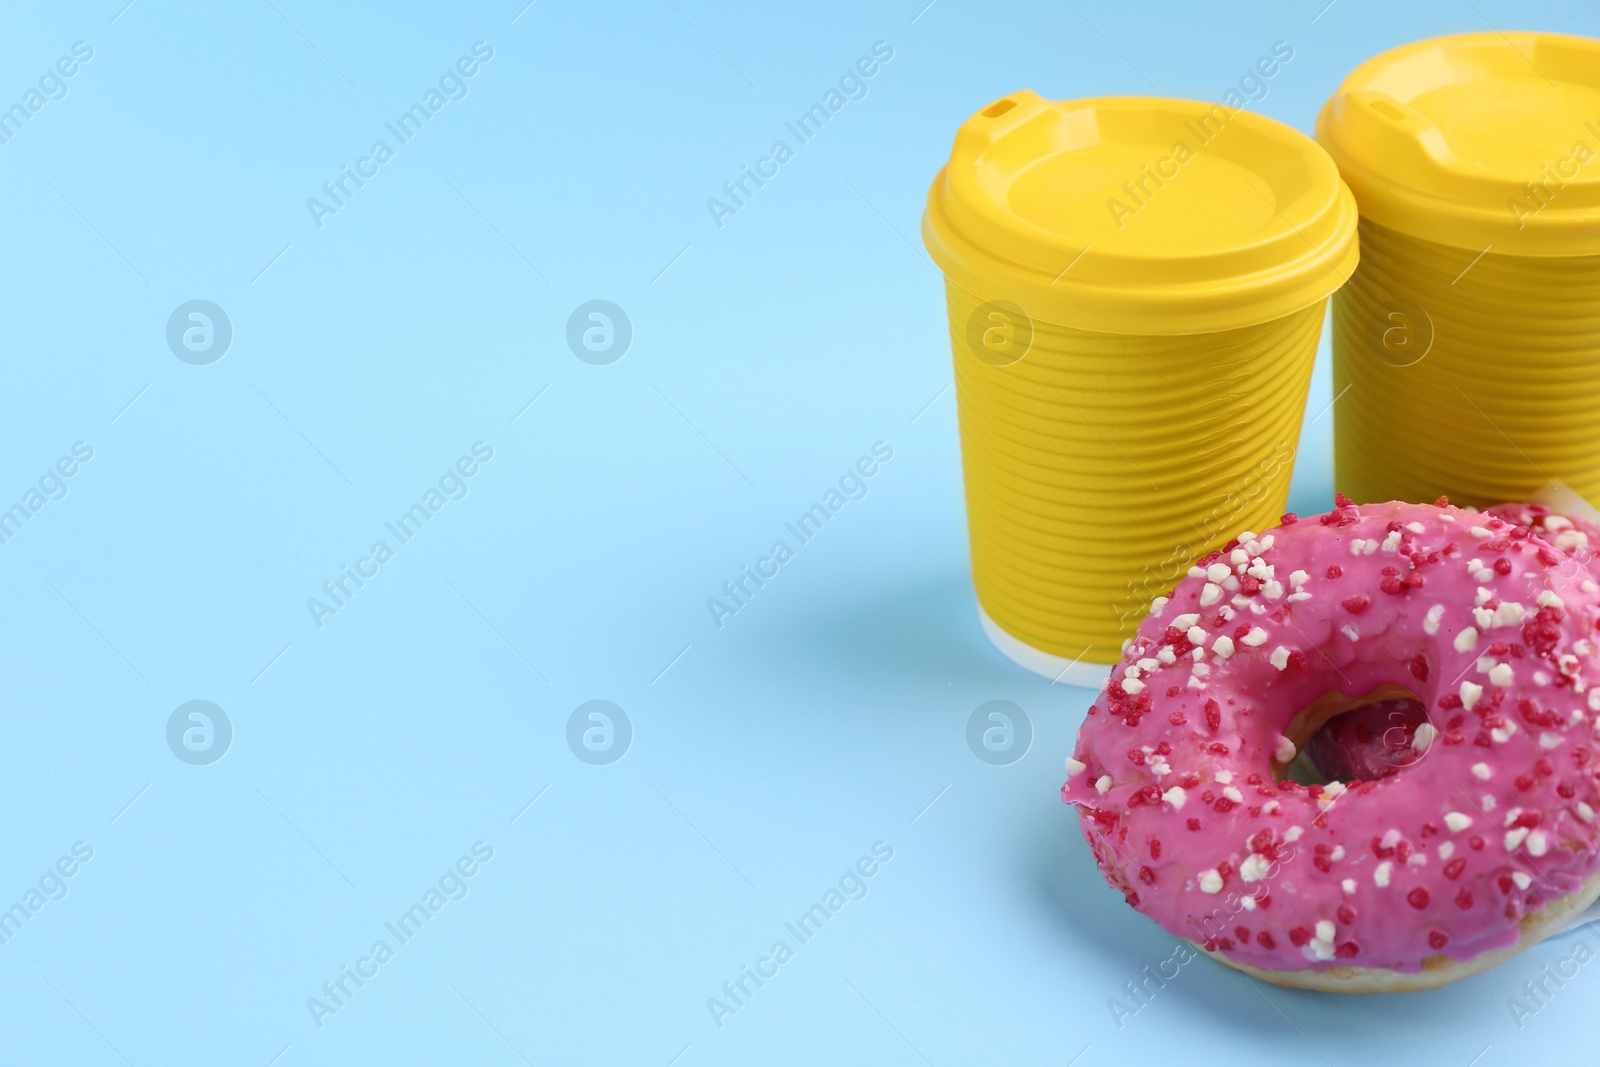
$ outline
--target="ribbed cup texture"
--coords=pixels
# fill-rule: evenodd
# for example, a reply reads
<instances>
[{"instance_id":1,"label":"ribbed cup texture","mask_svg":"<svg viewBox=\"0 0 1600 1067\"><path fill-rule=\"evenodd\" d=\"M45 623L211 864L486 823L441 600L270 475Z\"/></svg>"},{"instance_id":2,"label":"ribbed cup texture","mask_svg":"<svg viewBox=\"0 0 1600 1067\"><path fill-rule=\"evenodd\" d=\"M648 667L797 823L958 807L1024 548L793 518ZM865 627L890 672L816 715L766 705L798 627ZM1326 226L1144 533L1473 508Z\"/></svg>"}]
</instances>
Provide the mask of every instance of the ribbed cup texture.
<instances>
[{"instance_id":1,"label":"ribbed cup texture","mask_svg":"<svg viewBox=\"0 0 1600 1067\"><path fill-rule=\"evenodd\" d=\"M1355 501L1430 501L1447 494L1453 503L1480 507L1528 497L1551 481L1564 483L1591 501L1600 495L1600 257L1525 257L1456 249L1407 236L1363 220L1359 223L1361 266L1334 298L1335 484Z\"/></svg>"},{"instance_id":2,"label":"ribbed cup texture","mask_svg":"<svg viewBox=\"0 0 1600 1067\"><path fill-rule=\"evenodd\" d=\"M1064 658L1113 663L1154 597L1168 592L1196 558L1241 532L1275 525L1286 500L1325 303L1259 326L1187 337L1098 334L1034 320L1031 347L1020 361L1001 367L979 356L968 337L981 300L947 282L973 573L979 603L1000 628L1029 645Z\"/></svg>"}]
</instances>

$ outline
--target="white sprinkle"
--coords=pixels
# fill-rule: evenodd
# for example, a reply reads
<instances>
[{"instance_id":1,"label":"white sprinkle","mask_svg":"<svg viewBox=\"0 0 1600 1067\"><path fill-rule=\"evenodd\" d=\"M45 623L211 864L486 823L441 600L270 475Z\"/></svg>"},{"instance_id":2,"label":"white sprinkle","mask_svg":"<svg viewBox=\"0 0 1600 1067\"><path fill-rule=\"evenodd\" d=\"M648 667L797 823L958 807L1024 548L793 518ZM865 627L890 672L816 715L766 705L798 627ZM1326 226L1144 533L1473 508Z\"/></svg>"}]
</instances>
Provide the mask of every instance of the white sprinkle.
<instances>
[{"instance_id":1,"label":"white sprinkle","mask_svg":"<svg viewBox=\"0 0 1600 1067\"><path fill-rule=\"evenodd\" d=\"M1445 814L1445 821L1448 828L1453 832L1460 832L1470 827L1473 821L1470 817L1462 813L1453 811Z\"/></svg>"},{"instance_id":2,"label":"white sprinkle","mask_svg":"<svg viewBox=\"0 0 1600 1067\"><path fill-rule=\"evenodd\" d=\"M1547 531L1560 531L1572 528L1572 522L1564 516L1552 514L1545 517L1544 526Z\"/></svg>"},{"instance_id":3,"label":"white sprinkle","mask_svg":"<svg viewBox=\"0 0 1600 1067\"><path fill-rule=\"evenodd\" d=\"M1202 578L1206 577L1206 569L1194 564L1187 572L1187 577Z\"/></svg>"},{"instance_id":4,"label":"white sprinkle","mask_svg":"<svg viewBox=\"0 0 1600 1067\"><path fill-rule=\"evenodd\" d=\"M1549 845L1547 836L1542 830L1532 830L1527 839L1527 849L1531 856L1542 857L1548 850Z\"/></svg>"},{"instance_id":5,"label":"white sprinkle","mask_svg":"<svg viewBox=\"0 0 1600 1067\"><path fill-rule=\"evenodd\" d=\"M1075 775L1083 772L1086 768L1086 764L1072 757L1067 757L1065 761L1066 770L1069 775Z\"/></svg>"},{"instance_id":6,"label":"white sprinkle","mask_svg":"<svg viewBox=\"0 0 1600 1067\"><path fill-rule=\"evenodd\" d=\"M1281 671L1287 668L1290 652L1287 648L1279 645L1270 656L1270 662L1273 667ZM1600 695L1600 688L1596 688L1591 695L1591 705L1595 702L1596 695Z\"/></svg>"},{"instance_id":7,"label":"white sprinkle","mask_svg":"<svg viewBox=\"0 0 1600 1067\"><path fill-rule=\"evenodd\" d=\"M1480 526L1475 526L1470 528L1469 532L1475 537L1481 539L1487 538L1491 536L1491 531L1484 527Z\"/></svg>"},{"instance_id":8,"label":"white sprinkle","mask_svg":"<svg viewBox=\"0 0 1600 1067\"><path fill-rule=\"evenodd\" d=\"M1199 879L1199 888L1204 892L1210 894L1216 894L1222 889L1224 882L1218 870L1214 868L1202 872Z\"/></svg>"},{"instance_id":9,"label":"white sprinkle","mask_svg":"<svg viewBox=\"0 0 1600 1067\"><path fill-rule=\"evenodd\" d=\"M1215 583L1221 583L1231 576L1232 572L1231 568L1226 564L1219 562L1211 564L1207 569L1206 574L1210 582Z\"/></svg>"},{"instance_id":10,"label":"white sprinkle","mask_svg":"<svg viewBox=\"0 0 1600 1067\"><path fill-rule=\"evenodd\" d=\"M1351 878L1342 879L1341 886L1344 893L1349 894L1354 894L1357 888L1357 884L1355 880Z\"/></svg>"},{"instance_id":11,"label":"white sprinkle","mask_svg":"<svg viewBox=\"0 0 1600 1067\"><path fill-rule=\"evenodd\" d=\"M1374 881L1375 885L1381 888L1386 887L1390 884L1390 878L1393 866L1392 861L1384 861L1377 866L1374 872Z\"/></svg>"},{"instance_id":12,"label":"white sprinkle","mask_svg":"<svg viewBox=\"0 0 1600 1067\"><path fill-rule=\"evenodd\" d=\"M1534 682L1539 686L1544 687L1548 686L1552 680L1551 675L1547 672L1539 670L1534 672L1533 677Z\"/></svg>"},{"instance_id":13,"label":"white sprinkle","mask_svg":"<svg viewBox=\"0 0 1600 1067\"><path fill-rule=\"evenodd\" d=\"M1282 584L1274 578L1265 582L1262 588L1262 594L1266 599L1275 600L1282 598L1284 592Z\"/></svg>"},{"instance_id":14,"label":"white sprinkle","mask_svg":"<svg viewBox=\"0 0 1600 1067\"><path fill-rule=\"evenodd\" d=\"M1487 674L1497 663L1493 656L1485 655L1479 657L1476 664L1476 670L1480 673Z\"/></svg>"},{"instance_id":15,"label":"white sprinkle","mask_svg":"<svg viewBox=\"0 0 1600 1067\"><path fill-rule=\"evenodd\" d=\"M1293 843L1299 840L1303 834L1305 828L1298 826L1291 826L1284 832L1283 837L1284 841L1288 843Z\"/></svg>"},{"instance_id":16,"label":"white sprinkle","mask_svg":"<svg viewBox=\"0 0 1600 1067\"><path fill-rule=\"evenodd\" d=\"M1473 765L1471 768L1472 773L1480 780L1488 781L1492 776L1492 768L1486 763L1480 762Z\"/></svg>"},{"instance_id":17,"label":"white sprinkle","mask_svg":"<svg viewBox=\"0 0 1600 1067\"><path fill-rule=\"evenodd\" d=\"M1148 766L1157 777L1165 776L1171 772L1170 766L1167 762L1164 757L1158 755L1149 757Z\"/></svg>"},{"instance_id":18,"label":"white sprinkle","mask_svg":"<svg viewBox=\"0 0 1600 1067\"><path fill-rule=\"evenodd\" d=\"M1241 638L1242 643L1249 646L1257 647L1265 643L1268 637L1266 630L1258 626L1254 627Z\"/></svg>"},{"instance_id":19,"label":"white sprinkle","mask_svg":"<svg viewBox=\"0 0 1600 1067\"><path fill-rule=\"evenodd\" d=\"M1215 772L1214 779L1217 783L1226 784L1231 783L1233 779L1233 775L1231 771L1223 770Z\"/></svg>"},{"instance_id":20,"label":"white sprinkle","mask_svg":"<svg viewBox=\"0 0 1600 1067\"><path fill-rule=\"evenodd\" d=\"M1502 688L1509 687L1514 679L1514 671L1509 663L1499 663L1488 672L1489 681L1494 685Z\"/></svg>"},{"instance_id":21,"label":"white sprinkle","mask_svg":"<svg viewBox=\"0 0 1600 1067\"><path fill-rule=\"evenodd\" d=\"M1492 627L1496 617L1494 612L1484 607L1474 607L1472 611L1477 628L1482 631L1486 631Z\"/></svg>"},{"instance_id":22,"label":"white sprinkle","mask_svg":"<svg viewBox=\"0 0 1600 1067\"><path fill-rule=\"evenodd\" d=\"M1169 602L1169 597L1165 596L1158 596L1152 601L1151 614L1157 614L1164 609Z\"/></svg>"},{"instance_id":23,"label":"white sprinkle","mask_svg":"<svg viewBox=\"0 0 1600 1067\"><path fill-rule=\"evenodd\" d=\"M1434 605L1426 614L1423 625L1425 632L1430 635L1437 634L1444 609L1444 605Z\"/></svg>"},{"instance_id":24,"label":"white sprinkle","mask_svg":"<svg viewBox=\"0 0 1600 1067\"><path fill-rule=\"evenodd\" d=\"M1209 664L1201 663L1197 663L1192 669L1194 674L1201 677L1207 676L1211 669ZM1203 654L1204 649L1195 649L1196 652ZM1194 658L1198 659L1201 657L1197 656Z\"/></svg>"},{"instance_id":25,"label":"white sprinkle","mask_svg":"<svg viewBox=\"0 0 1600 1067\"><path fill-rule=\"evenodd\" d=\"M1426 752L1436 738L1438 731L1431 723L1425 722L1418 725L1414 733L1412 744L1412 750L1420 755Z\"/></svg>"},{"instance_id":26,"label":"white sprinkle","mask_svg":"<svg viewBox=\"0 0 1600 1067\"><path fill-rule=\"evenodd\" d=\"M1539 742L1541 749L1550 750L1558 747L1564 743L1564 736L1548 731L1542 731L1539 737Z\"/></svg>"},{"instance_id":27,"label":"white sprinkle","mask_svg":"<svg viewBox=\"0 0 1600 1067\"><path fill-rule=\"evenodd\" d=\"M1366 543L1363 539L1358 538L1352 540L1350 544L1350 554L1353 556L1358 556L1362 554Z\"/></svg>"},{"instance_id":28,"label":"white sprinkle","mask_svg":"<svg viewBox=\"0 0 1600 1067\"><path fill-rule=\"evenodd\" d=\"M1297 753L1295 745L1288 737L1281 735L1276 739L1274 757L1279 763L1288 763L1294 760Z\"/></svg>"},{"instance_id":29,"label":"white sprinkle","mask_svg":"<svg viewBox=\"0 0 1600 1067\"><path fill-rule=\"evenodd\" d=\"M1493 590L1481 586L1475 590L1475 604L1480 607L1484 605L1490 600L1494 599L1495 595Z\"/></svg>"},{"instance_id":30,"label":"white sprinkle","mask_svg":"<svg viewBox=\"0 0 1600 1067\"><path fill-rule=\"evenodd\" d=\"M1315 937L1326 942L1330 942L1334 939L1336 930L1334 922L1327 920L1320 920L1315 925Z\"/></svg>"},{"instance_id":31,"label":"white sprinkle","mask_svg":"<svg viewBox=\"0 0 1600 1067\"><path fill-rule=\"evenodd\" d=\"M1453 842L1446 841L1438 846L1438 856L1441 861L1448 860L1454 851L1454 846Z\"/></svg>"},{"instance_id":32,"label":"white sprinkle","mask_svg":"<svg viewBox=\"0 0 1600 1067\"><path fill-rule=\"evenodd\" d=\"M1577 657L1571 654L1564 654L1558 657L1557 665L1562 674L1569 677L1577 677L1581 664Z\"/></svg>"},{"instance_id":33,"label":"white sprinkle","mask_svg":"<svg viewBox=\"0 0 1600 1067\"><path fill-rule=\"evenodd\" d=\"M1181 631L1186 630L1198 623L1200 617L1198 613L1184 613L1174 617L1169 625Z\"/></svg>"},{"instance_id":34,"label":"white sprinkle","mask_svg":"<svg viewBox=\"0 0 1600 1067\"><path fill-rule=\"evenodd\" d=\"M1203 690L1207 687L1198 677L1191 675L1186 684L1186 687L1195 690Z\"/></svg>"},{"instance_id":35,"label":"white sprinkle","mask_svg":"<svg viewBox=\"0 0 1600 1067\"><path fill-rule=\"evenodd\" d=\"M1303 954L1309 959L1321 962L1334 958L1334 947L1330 942L1314 937L1302 950Z\"/></svg>"},{"instance_id":36,"label":"white sprinkle","mask_svg":"<svg viewBox=\"0 0 1600 1067\"><path fill-rule=\"evenodd\" d=\"M1380 840L1380 847L1387 849L1393 849L1402 839L1402 833L1397 829L1391 828L1384 833Z\"/></svg>"},{"instance_id":37,"label":"white sprinkle","mask_svg":"<svg viewBox=\"0 0 1600 1067\"><path fill-rule=\"evenodd\" d=\"M1144 691L1146 684L1136 678L1125 678L1121 683L1121 687L1125 693L1132 695L1136 695Z\"/></svg>"},{"instance_id":38,"label":"white sprinkle","mask_svg":"<svg viewBox=\"0 0 1600 1067\"><path fill-rule=\"evenodd\" d=\"M1511 876L1518 889L1526 890L1531 883L1531 877L1524 872L1516 871Z\"/></svg>"},{"instance_id":39,"label":"white sprinkle","mask_svg":"<svg viewBox=\"0 0 1600 1067\"><path fill-rule=\"evenodd\" d=\"M1556 548L1570 554L1576 552L1586 552L1589 546L1588 541L1588 535L1582 531L1570 530L1558 534L1553 542Z\"/></svg>"},{"instance_id":40,"label":"white sprinkle","mask_svg":"<svg viewBox=\"0 0 1600 1067\"><path fill-rule=\"evenodd\" d=\"M1491 739L1496 743L1505 743L1516 732L1517 728L1516 724L1508 720L1502 726L1494 728L1490 732Z\"/></svg>"},{"instance_id":41,"label":"white sprinkle","mask_svg":"<svg viewBox=\"0 0 1600 1067\"><path fill-rule=\"evenodd\" d=\"M1157 660L1160 664L1169 665L1176 661L1176 654L1171 645L1164 645L1157 652Z\"/></svg>"},{"instance_id":42,"label":"white sprinkle","mask_svg":"<svg viewBox=\"0 0 1600 1067\"><path fill-rule=\"evenodd\" d=\"M1098 792L1103 795L1112 788L1113 782L1110 775L1103 775L1095 782L1095 786Z\"/></svg>"},{"instance_id":43,"label":"white sprinkle","mask_svg":"<svg viewBox=\"0 0 1600 1067\"><path fill-rule=\"evenodd\" d=\"M1263 812L1270 814L1274 814L1280 810L1279 800L1273 799L1267 801L1262 808Z\"/></svg>"},{"instance_id":44,"label":"white sprinkle","mask_svg":"<svg viewBox=\"0 0 1600 1067\"><path fill-rule=\"evenodd\" d=\"M1471 650L1477 645L1478 631L1470 625L1457 634L1453 643L1455 650L1459 653L1465 653Z\"/></svg>"},{"instance_id":45,"label":"white sprinkle","mask_svg":"<svg viewBox=\"0 0 1600 1067\"><path fill-rule=\"evenodd\" d=\"M1226 659L1234 653L1234 646L1232 638L1225 634L1218 637L1211 646L1212 652L1220 659Z\"/></svg>"},{"instance_id":46,"label":"white sprinkle","mask_svg":"<svg viewBox=\"0 0 1600 1067\"><path fill-rule=\"evenodd\" d=\"M1420 522L1411 522L1406 524L1406 529L1415 534L1421 534L1425 532L1425 528Z\"/></svg>"},{"instance_id":47,"label":"white sprinkle","mask_svg":"<svg viewBox=\"0 0 1600 1067\"><path fill-rule=\"evenodd\" d=\"M1262 559L1256 558L1249 567L1247 573L1252 576L1264 582L1275 577L1275 567Z\"/></svg>"},{"instance_id":48,"label":"white sprinkle","mask_svg":"<svg viewBox=\"0 0 1600 1067\"><path fill-rule=\"evenodd\" d=\"M1155 671L1159 668L1160 663L1157 659L1149 657L1145 657L1137 660L1137 665L1140 669L1142 673L1150 673Z\"/></svg>"},{"instance_id":49,"label":"white sprinkle","mask_svg":"<svg viewBox=\"0 0 1600 1067\"><path fill-rule=\"evenodd\" d=\"M1330 855L1330 859L1335 862L1342 860L1346 854L1343 844L1336 846Z\"/></svg>"},{"instance_id":50,"label":"white sprinkle","mask_svg":"<svg viewBox=\"0 0 1600 1067\"><path fill-rule=\"evenodd\" d=\"M1518 827L1504 834L1504 846L1507 851L1515 851L1527 837L1530 831L1525 827Z\"/></svg>"},{"instance_id":51,"label":"white sprinkle","mask_svg":"<svg viewBox=\"0 0 1600 1067\"><path fill-rule=\"evenodd\" d=\"M1583 592L1592 595L1600 591L1600 585L1597 585L1593 580L1585 578L1580 587Z\"/></svg>"},{"instance_id":52,"label":"white sprinkle","mask_svg":"<svg viewBox=\"0 0 1600 1067\"><path fill-rule=\"evenodd\" d=\"M1292 593L1286 598L1286 602L1293 603L1304 601L1311 599L1311 594L1304 591Z\"/></svg>"},{"instance_id":53,"label":"white sprinkle","mask_svg":"<svg viewBox=\"0 0 1600 1067\"><path fill-rule=\"evenodd\" d=\"M1235 548L1230 555L1230 562L1236 567L1242 567L1247 566L1252 558L1250 552L1243 548Z\"/></svg>"},{"instance_id":54,"label":"white sprinkle","mask_svg":"<svg viewBox=\"0 0 1600 1067\"><path fill-rule=\"evenodd\" d=\"M1461 681L1459 689L1459 695L1466 710L1471 710L1481 697L1483 690L1481 685L1468 681Z\"/></svg>"},{"instance_id":55,"label":"white sprinkle","mask_svg":"<svg viewBox=\"0 0 1600 1067\"><path fill-rule=\"evenodd\" d=\"M1550 607L1559 609L1563 609L1565 606L1563 599L1553 591L1549 590L1542 590L1536 599L1536 603L1543 607Z\"/></svg>"},{"instance_id":56,"label":"white sprinkle","mask_svg":"<svg viewBox=\"0 0 1600 1067\"><path fill-rule=\"evenodd\" d=\"M1186 802L1186 793L1180 786L1175 786L1170 788L1162 794L1162 799L1175 810L1181 810Z\"/></svg>"},{"instance_id":57,"label":"white sprinkle","mask_svg":"<svg viewBox=\"0 0 1600 1067\"><path fill-rule=\"evenodd\" d=\"M1395 552L1401 544L1402 539L1402 535L1401 531L1391 531L1385 538L1381 545L1382 550L1386 552Z\"/></svg>"},{"instance_id":58,"label":"white sprinkle","mask_svg":"<svg viewBox=\"0 0 1600 1067\"><path fill-rule=\"evenodd\" d=\"M1236 804L1242 803L1244 799L1241 792L1236 787L1229 785L1224 788L1223 792L1223 796Z\"/></svg>"},{"instance_id":59,"label":"white sprinkle","mask_svg":"<svg viewBox=\"0 0 1600 1067\"><path fill-rule=\"evenodd\" d=\"M1487 812L1495 810L1497 802L1492 794L1485 794L1481 799L1480 806L1483 811Z\"/></svg>"},{"instance_id":60,"label":"white sprinkle","mask_svg":"<svg viewBox=\"0 0 1600 1067\"><path fill-rule=\"evenodd\" d=\"M1185 635L1191 644L1198 646L1204 643L1207 633L1204 628L1197 625L1191 625L1187 630Z\"/></svg>"},{"instance_id":61,"label":"white sprinkle","mask_svg":"<svg viewBox=\"0 0 1600 1067\"><path fill-rule=\"evenodd\" d=\"M1375 553L1380 545L1376 538L1367 540L1363 548L1363 554L1367 555L1371 555Z\"/></svg>"},{"instance_id":62,"label":"white sprinkle","mask_svg":"<svg viewBox=\"0 0 1600 1067\"><path fill-rule=\"evenodd\" d=\"M1234 618L1236 613L1232 607L1228 605L1224 605L1218 610L1219 617L1225 621L1230 621Z\"/></svg>"},{"instance_id":63,"label":"white sprinkle","mask_svg":"<svg viewBox=\"0 0 1600 1067\"><path fill-rule=\"evenodd\" d=\"M1208 581L1204 586L1199 598L1199 604L1203 607L1209 607L1221 599L1223 592L1221 587Z\"/></svg>"},{"instance_id":64,"label":"white sprinkle","mask_svg":"<svg viewBox=\"0 0 1600 1067\"><path fill-rule=\"evenodd\" d=\"M1252 853L1240 863L1239 872L1242 880L1247 883L1263 880L1267 875L1271 862L1267 857L1258 853Z\"/></svg>"},{"instance_id":65,"label":"white sprinkle","mask_svg":"<svg viewBox=\"0 0 1600 1067\"><path fill-rule=\"evenodd\" d=\"M1252 911L1256 910L1257 904L1256 899L1251 896L1243 896L1239 902L1244 911Z\"/></svg>"},{"instance_id":66,"label":"white sprinkle","mask_svg":"<svg viewBox=\"0 0 1600 1067\"><path fill-rule=\"evenodd\" d=\"M1340 627L1340 632L1346 637L1353 642L1358 641L1360 637L1360 633L1357 627L1352 624L1346 624Z\"/></svg>"},{"instance_id":67,"label":"white sprinkle","mask_svg":"<svg viewBox=\"0 0 1600 1067\"><path fill-rule=\"evenodd\" d=\"M1513 601L1503 601L1496 610L1496 626L1515 626L1521 623L1526 613L1525 607L1520 603Z\"/></svg>"},{"instance_id":68,"label":"white sprinkle","mask_svg":"<svg viewBox=\"0 0 1600 1067\"><path fill-rule=\"evenodd\" d=\"M1298 590L1305 585L1309 578L1308 573L1304 570L1295 570L1289 575L1290 588L1294 590Z\"/></svg>"},{"instance_id":69,"label":"white sprinkle","mask_svg":"<svg viewBox=\"0 0 1600 1067\"><path fill-rule=\"evenodd\" d=\"M1575 805L1575 810L1580 819L1586 823L1594 823L1596 814L1593 808L1586 802L1580 801Z\"/></svg>"}]
</instances>

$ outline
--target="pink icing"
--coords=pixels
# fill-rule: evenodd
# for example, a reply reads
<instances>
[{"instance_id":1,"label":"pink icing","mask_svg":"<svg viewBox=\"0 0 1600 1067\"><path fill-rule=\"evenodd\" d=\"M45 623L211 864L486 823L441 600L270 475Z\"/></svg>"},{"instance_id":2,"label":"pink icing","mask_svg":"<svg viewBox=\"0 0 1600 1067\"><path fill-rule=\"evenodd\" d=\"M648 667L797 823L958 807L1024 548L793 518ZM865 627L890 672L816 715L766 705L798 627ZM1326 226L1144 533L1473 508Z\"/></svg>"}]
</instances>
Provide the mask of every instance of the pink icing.
<instances>
[{"instance_id":1,"label":"pink icing","mask_svg":"<svg viewBox=\"0 0 1600 1067\"><path fill-rule=\"evenodd\" d=\"M1452 507L1393 502L1356 507L1341 498L1335 511L1244 537L1203 558L1141 624L1080 730L1061 798L1078 806L1081 827L1107 880L1136 908L1175 933L1262 969L1295 970L1350 965L1413 973L1433 954L1461 960L1517 942L1521 916L1575 890L1600 867L1596 740L1600 735L1600 586L1571 553L1519 521ZM1384 682L1402 685L1420 699L1431 721L1416 730L1419 755L1386 778L1316 786L1274 781L1269 761L1289 755L1282 732L1298 710L1331 689L1362 697Z\"/></svg>"}]
</instances>

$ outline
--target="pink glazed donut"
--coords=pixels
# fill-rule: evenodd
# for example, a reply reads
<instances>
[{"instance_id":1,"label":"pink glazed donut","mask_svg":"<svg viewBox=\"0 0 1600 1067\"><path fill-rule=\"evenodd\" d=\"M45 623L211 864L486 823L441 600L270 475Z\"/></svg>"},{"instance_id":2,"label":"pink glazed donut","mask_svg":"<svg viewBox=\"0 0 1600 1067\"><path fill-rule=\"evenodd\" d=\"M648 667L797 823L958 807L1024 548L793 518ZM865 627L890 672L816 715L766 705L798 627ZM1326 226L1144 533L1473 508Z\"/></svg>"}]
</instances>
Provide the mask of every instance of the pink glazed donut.
<instances>
[{"instance_id":1,"label":"pink glazed donut","mask_svg":"<svg viewBox=\"0 0 1600 1067\"><path fill-rule=\"evenodd\" d=\"M1600 755L1596 751L1600 710L1600 584L1528 522L1447 506L1393 502L1357 507L1341 496L1334 512L1241 537L1198 561L1170 596L1156 599L1080 729L1061 798L1078 808L1080 825L1108 882L1134 907L1228 966L1278 985L1346 992L1419 990L1478 973L1538 942L1600 895ZM1328 741L1334 727L1352 724L1341 740Z\"/></svg>"}]
</instances>

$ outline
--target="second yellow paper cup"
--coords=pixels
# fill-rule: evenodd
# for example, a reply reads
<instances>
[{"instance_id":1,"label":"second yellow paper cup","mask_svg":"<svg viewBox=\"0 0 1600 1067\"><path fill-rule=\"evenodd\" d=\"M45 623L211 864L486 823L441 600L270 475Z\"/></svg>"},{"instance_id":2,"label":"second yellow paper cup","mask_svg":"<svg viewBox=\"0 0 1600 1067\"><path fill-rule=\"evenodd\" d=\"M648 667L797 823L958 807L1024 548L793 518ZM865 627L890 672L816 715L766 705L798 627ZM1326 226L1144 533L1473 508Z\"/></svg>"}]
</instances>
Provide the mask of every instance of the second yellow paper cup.
<instances>
[{"instance_id":1,"label":"second yellow paper cup","mask_svg":"<svg viewBox=\"0 0 1600 1067\"><path fill-rule=\"evenodd\" d=\"M1024 90L990 104L960 126L948 164L933 181L922 226L924 244L945 274L974 579L984 631L1002 652L1033 671L1068 682L1096 683L1156 597L1170 589L1197 557L1240 533L1274 524L1285 505L1326 299L1356 268L1356 207L1330 158L1304 134L1251 112L1187 100L1121 97L1052 102Z\"/></svg>"},{"instance_id":2,"label":"second yellow paper cup","mask_svg":"<svg viewBox=\"0 0 1600 1067\"><path fill-rule=\"evenodd\" d=\"M1378 55L1355 69L1321 111L1317 128L1361 208L1361 266L1333 303L1337 487L1359 502L1390 499L1431 500L1443 493L1457 504L1480 506L1529 498L1547 484L1563 483L1591 501L1600 501L1600 40L1543 33L1489 32L1423 40Z\"/></svg>"}]
</instances>

